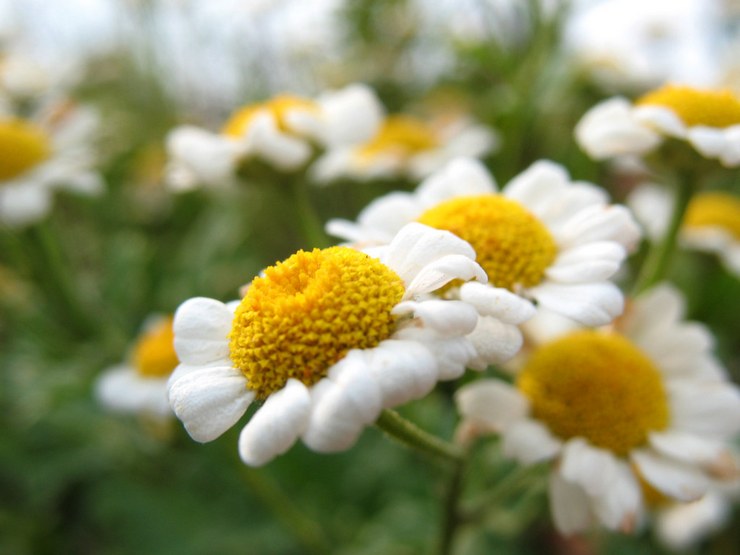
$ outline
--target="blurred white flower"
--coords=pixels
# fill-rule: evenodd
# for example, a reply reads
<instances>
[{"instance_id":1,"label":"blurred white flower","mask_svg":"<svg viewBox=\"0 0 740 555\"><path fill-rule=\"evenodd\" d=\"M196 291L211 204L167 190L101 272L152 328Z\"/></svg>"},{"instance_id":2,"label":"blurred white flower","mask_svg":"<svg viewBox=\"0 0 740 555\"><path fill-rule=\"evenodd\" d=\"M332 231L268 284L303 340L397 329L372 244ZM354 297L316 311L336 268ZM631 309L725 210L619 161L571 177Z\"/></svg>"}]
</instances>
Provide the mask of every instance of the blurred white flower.
<instances>
[{"instance_id":1,"label":"blurred white flower","mask_svg":"<svg viewBox=\"0 0 740 555\"><path fill-rule=\"evenodd\" d=\"M683 321L684 301L678 292L668 286L660 286L635 299L624 317L617 322L616 331L583 330L566 334L536 349L522 367L513 386L498 380L481 380L459 389L456 398L468 439L480 434L501 433L504 453L525 465L554 460L549 481L550 504L555 525L565 535L585 530L596 521L611 530L634 531L643 519L646 507L644 483L669 499L685 502L696 501L706 494L711 480L737 476L738 469L730 454L729 441L740 429L740 390L728 380L725 373L710 353L713 339L709 331L700 324Z\"/></svg>"}]
</instances>

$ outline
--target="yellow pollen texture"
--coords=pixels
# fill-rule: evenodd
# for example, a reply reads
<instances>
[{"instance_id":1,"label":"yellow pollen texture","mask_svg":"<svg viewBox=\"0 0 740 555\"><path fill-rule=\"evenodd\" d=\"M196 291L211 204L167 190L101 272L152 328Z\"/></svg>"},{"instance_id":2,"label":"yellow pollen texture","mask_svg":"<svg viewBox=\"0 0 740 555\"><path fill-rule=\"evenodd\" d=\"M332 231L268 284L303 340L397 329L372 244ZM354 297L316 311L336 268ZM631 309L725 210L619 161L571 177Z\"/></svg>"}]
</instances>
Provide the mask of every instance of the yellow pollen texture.
<instances>
[{"instance_id":1,"label":"yellow pollen texture","mask_svg":"<svg viewBox=\"0 0 740 555\"><path fill-rule=\"evenodd\" d=\"M236 111L223 126L222 134L238 138L243 136L256 115L266 111L272 114L281 132L289 133L293 131L287 121L286 114L292 110L317 111L319 107L310 100L288 94L278 96L265 102L246 106Z\"/></svg>"},{"instance_id":2,"label":"yellow pollen texture","mask_svg":"<svg viewBox=\"0 0 740 555\"><path fill-rule=\"evenodd\" d=\"M142 334L135 345L133 352L133 364L138 374L143 377L158 378L169 376L179 363L174 347L173 318L168 316L155 326Z\"/></svg>"},{"instance_id":3,"label":"yellow pollen texture","mask_svg":"<svg viewBox=\"0 0 740 555\"><path fill-rule=\"evenodd\" d=\"M554 434L564 440L582 436L592 444L622 456L646 442L649 432L663 429L668 425L669 412L666 394L660 373L649 358L623 336L588 330L573 333L547 344L535 351L519 376L517 386L530 402L533 416L544 422Z\"/></svg>"},{"instance_id":4,"label":"yellow pollen texture","mask_svg":"<svg viewBox=\"0 0 740 555\"><path fill-rule=\"evenodd\" d=\"M376 156L390 153L402 157L408 157L424 151L436 148L439 144L433 129L422 121L408 115L391 115L386 118L376 136L360 149L360 156L372 158Z\"/></svg>"},{"instance_id":5,"label":"yellow pollen texture","mask_svg":"<svg viewBox=\"0 0 740 555\"><path fill-rule=\"evenodd\" d=\"M722 128L740 124L740 98L729 90L702 90L684 86L667 85L661 88L651 92L638 99L637 105L652 105L665 107L671 109L688 126L702 125L711 127Z\"/></svg>"},{"instance_id":6,"label":"yellow pollen texture","mask_svg":"<svg viewBox=\"0 0 740 555\"><path fill-rule=\"evenodd\" d=\"M683 221L683 225L689 228L712 227L721 228L733 236L736 240L740 240L740 199L728 193L716 192L698 193L692 198Z\"/></svg>"},{"instance_id":7,"label":"yellow pollen texture","mask_svg":"<svg viewBox=\"0 0 740 555\"><path fill-rule=\"evenodd\" d=\"M282 388L289 378L296 378L308 386L313 385L327 374L328 369L353 349L370 349L392 334L396 321L390 310L402 299L404 292L403 282L398 275L378 260L345 246L307 252L301 251L265 270L265 275L254 279L236 311L230 336L230 358L248 379L248 386L261 399Z\"/></svg>"},{"instance_id":8,"label":"yellow pollen texture","mask_svg":"<svg viewBox=\"0 0 740 555\"><path fill-rule=\"evenodd\" d=\"M492 285L513 291L520 287L530 287L540 283L548 266L554 261L557 251L556 244L546 227L518 203L499 195L484 195L471 197L462 197L449 200L430 209L419 218L419 222L434 228L447 230L470 243L476 251L477 261L485 270Z\"/></svg>"},{"instance_id":9,"label":"yellow pollen texture","mask_svg":"<svg viewBox=\"0 0 740 555\"><path fill-rule=\"evenodd\" d=\"M10 180L21 175L35 166L49 158L51 154L51 146L47 137L41 129L29 122L19 119L12 119L0 121L0 181Z\"/></svg>"}]
</instances>

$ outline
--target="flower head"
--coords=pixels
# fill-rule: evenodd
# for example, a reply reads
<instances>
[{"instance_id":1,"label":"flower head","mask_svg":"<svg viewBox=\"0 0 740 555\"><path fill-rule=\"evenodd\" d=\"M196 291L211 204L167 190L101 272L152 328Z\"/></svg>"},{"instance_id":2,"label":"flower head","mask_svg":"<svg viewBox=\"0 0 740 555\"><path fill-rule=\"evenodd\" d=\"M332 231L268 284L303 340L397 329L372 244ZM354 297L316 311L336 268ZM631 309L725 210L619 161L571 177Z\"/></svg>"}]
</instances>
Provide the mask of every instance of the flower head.
<instances>
[{"instance_id":1,"label":"flower head","mask_svg":"<svg viewBox=\"0 0 740 555\"><path fill-rule=\"evenodd\" d=\"M29 118L20 117L0 110L0 223L16 227L32 223L44 217L50 208L53 188L60 187L87 194L94 194L100 191L102 183L99 175L92 170L94 162L91 145L97 126L97 117L91 111L68 102L58 102L47 105Z\"/></svg>"},{"instance_id":2,"label":"flower head","mask_svg":"<svg viewBox=\"0 0 740 555\"><path fill-rule=\"evenodd\" d=\"M157 417L168 417L172 414L167 399L167 382L171 374L179 363L174 347L173 318L158 316L150 318L144 329L136 341L126 363L109 368L98 379L95 386L96 396L103 405L111 410L128 413L139 413L153 415Z\"/></svg>"},{"instance_id":3,"label":"flower head","mask_svg":"<svg viewBox=\"0 0 740 555\"><path fill-rule=\"evenodd\" d=\"M496 327L510 335L520 335L516 327L535 313L533 302L590 325L605 325L622 311L622 297L618 289L608 281L639 236L638 229L626 208L608 205L603 191L590 184L571 182L564 169L551 162L540 161L513 180L500 192L484 167L475 160L458 159L424 181L414 193L392 193L373 202L360 214L356 223L340 220L330 221L327 228L330 233L359 244L385 243L399 225L415 220L435 228L448 230L470 243L476 251L476 259L488 275L489 284L466 284L446 292L476 306L482 315L475 342L482 350L492 331L490 317L497 320ZM476 365L482 367L501 360L490 360L483 355Z\"/></svg>"},{"instance_id":4,"label":"flower head","mask_svg":"<svg viewBox=\"0 0 740 555\"><path fill-rule=\"evenodd\" d=\"M311 171L317 181L326 182L344 176L362 180L403 176L422 178L440 169L450 160L459 156L482 157L497 147L498 139L494 131L478 124L463 116L426 121L407 114L394 114L386 117L376 134L364 143L331 150L316 161Z\"/></svg>"},{"instance_id":5,"label":"flower head","mask_svg":"<svg viewBox=\"0 0 740 555\"><path fill-rule=\"evenodd\" d=\"M729 454L728 440L740 430L740 390L729 382L710 352L712 338L700 324L682 322L683 302L677 291L663 285L635 300L613 330L580 330L565 334L537 348L523 364L513 386L497 380L481 380L458 391L457 402L468 427L478 431L502 433L504 453L526 464L553 459L550 481L550 500L556 527L566 534L585 529L594 519L611 529L634 531L645 509L648 491L655 491L666 498L684 502L699 499L707 490L710 477L725 477L737 471Z\"/></svg>"},{"instance_id":6,"label":"flower head","mask_svg":"<svg viewBox=\"0 0 740 555\"><path fill-rule=\"evenodd\" d=\"M377 258L345 246L297 253L267 269L248 286L242 300L227 305L213 299L197 298L184 302L175 315L175 347L182 363L170 380L169 397L173 409L194 439L205 442L216 438L237 421L253 401L263 403L241 432L238 451L247 464L262 465L288 449L300 437L313 450L329 452L347 449L356 441L364 427L375 421L382 410L426 395L438 380L459 377L474 353L466 336L475 326L477 315L471 307L459 301L444 300L428 295L455 280L486 280L483 270L475 263L471 246L448 233L413 224L405 226Z\"/></svg>"},{"instance_id":7,"label":"flower head","mask_svg":"<svg viewBox=\"0 0 740 555\"><path fill-rule=\"evenodd\" d=\"M686 86L667 85L645 95L633 104L620 96L602 102L586 113L576 127L575 134L580 146L594 159L604 159L624 155L642 155L652 151L670 138L688 142L702 157L719 160L726 167L740 166L740 97L728 90L712 90L698 89Z\"/></svg>"},{"instance_id":8,"label":"flower head","mask_svg":"<svg viewBox=\"0 0 740 555\"><path fill-rule=\"evenodd\" d=\"M331 148L359 143L374 135L382 117L383 109L373 92L365 86L356 84L337 91L329 91L313 99L287 94L278 95L266 101L238 108L223 125L220 132L216 133L192 126L181 126L171 132L167 144L171 160L168 169L168 182L174 189L189 189L201 184L216 184L229 182L240 162L252 158L258 158L283 171L294 171L306 164L314 153L315 145Z\"/></svg>"}]
</instances>

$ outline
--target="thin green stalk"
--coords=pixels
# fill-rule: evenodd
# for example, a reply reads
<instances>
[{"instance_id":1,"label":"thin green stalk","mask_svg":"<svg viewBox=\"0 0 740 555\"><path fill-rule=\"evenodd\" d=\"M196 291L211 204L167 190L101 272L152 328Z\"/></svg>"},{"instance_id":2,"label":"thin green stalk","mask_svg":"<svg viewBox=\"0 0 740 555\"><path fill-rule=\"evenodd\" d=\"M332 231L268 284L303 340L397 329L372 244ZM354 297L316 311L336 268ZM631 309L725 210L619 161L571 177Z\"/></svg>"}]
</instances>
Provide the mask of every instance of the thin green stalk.
<instances>
[{"instance_id":1,"label":"thin green stalk","mask_svg":"<svg viewBox=\"0 0 740 555\"><path fill-rule=\"evenodd\" d=\"M651 245L633 289L635 295L648 289L664 279L670 264L676 245L682 222L695 188L694 183L694 176L690 174L684 174L677 179L675 201L670 221L662 240L656 242Z\"/></svg>"},{"instance_id":2,"label":"thin green stalk","mask_svg":"<svg viewBox=\"0 0 740 555\"><path fill-rule=\"evenodd\" d=\"M455 534L459 525L462 521L459 509L459 500L462 494L465 464L462 460L456 463L450 480L444 501L441 530L441 534L438 551L440 555L449 555L452 551Z\"/></svg>"},{"instance_id":3,"label":"thin green stalk","mask_svg":"<svg viewBox=\"0 0 740 555\"><path fill-rule=\"evenodd\" d=\"M260 471L244 466L241 475L252 493L257 496L262 503L271 510L277 519L288 529L307 552L317 555L323 555L329 552L328 543L322 531L316 522L297 510L292 499L287 496L269 477L264 471Z\"/></svg>"},{"instance_id":4,"label":"thin green stalk","mask_svg":"<svg viewBox=\"0 0 740 555\"><path fill-rule=\"evenodd\" d=\"M464 458L464 454L461 448L449 442L443 440L423 430L394 411L385 408L375 423L377 427L407 446L433 457L460 464Z\"/></svg>"},{"instance_id":5,"label":"thin green stalk","mask_svg":"<svg viewBox=\"0 0 740 555\"><path fill-rule=\"evenodd\" d=\"M308 189L309 185L302 179L295 177L291 180L291 192L295 206L298 212L299 223L304 238L307 240L311 247L322 248L328 247L332 244L325 232L323 224L314 207L311 201Z\"/></svg>"},{"instance_id":6,"label":"thin green stalk","mask_svg":"<svg viewBox=\"0 0 740 555\"><path fill-rule=\"evenodd\" d=\"M540 471L542 465L529 465L525 466L519 466L504 477L496 486L472 500L460 517L461 521L474 521L481 517L490 506L501 502L514 493L528 486L532 480Z\"/></svg>"}]
</instances>

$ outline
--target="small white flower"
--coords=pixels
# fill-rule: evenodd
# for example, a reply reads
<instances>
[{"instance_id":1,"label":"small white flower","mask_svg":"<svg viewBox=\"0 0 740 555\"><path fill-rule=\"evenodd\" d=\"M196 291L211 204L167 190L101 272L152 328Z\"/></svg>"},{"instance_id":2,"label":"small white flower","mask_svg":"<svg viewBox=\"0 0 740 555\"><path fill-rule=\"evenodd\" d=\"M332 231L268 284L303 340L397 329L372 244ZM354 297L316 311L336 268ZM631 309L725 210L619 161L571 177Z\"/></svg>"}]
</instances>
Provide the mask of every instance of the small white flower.
<instances>
[{"instance_id":1,"label":"small white flower","mask_svg":"<svg viewBox=\"0 0 740 555\"><path fill-rule=\"evenodd\" d=\"M30 119L21 118L0 110L0 223L13 227L21 227L42 219L50 211L53 192L57 187L83 194L98 194L102 189L102 181L98 173L93 170L96 162L92 144L98 127L98 115L88 109L63 101L47 105Z\"/></svg>"},{"instance_id":2,"label":"small white flower","mask_svg":"<svg viewBox=\"0 0 740 555\"><path fill-rule=\"evenodd\" d=\"M246 159L259 158L283 171L295 170L306 164L314 153L316 145L325 148L335 148L364 141L375 134L383 115L383 108L372 90L363 85L354 84L337 91L328 91L313 99L289 95L280 95L261 103L246 106L236 111L223 126L221 132L217 133L191 126L181 126L171 131L167 144L170 160L167 171L167 182L176 190L191 189L201 184L216 185L230 182L239 163Z\"/></svg>"},{"instance_id":3,"label":"small white flower","mask_svg":"<svg viewBox=\"0 0 740 555\"><path fill-rule=\"evenodd\" d=\"M698 192L692 197L683 220L679 237L681 246L717 255L730 273L740 277L740 198L729 193L714 191ZM661 238L667 229L673 205L672 195L667 188L651 184L640 186L631 193L628 202L636 217L645 229L649 238L654 241Z\"/></svg>"},{"instance_id":4,"label":"small white flower","mask_svg":"<svg viewBox=\"0 0 740 555\"><path fill-rule=\"evenodd\" d=\"M613 530L633 531L640 522L646 509L642 481L668 499L684 502L694 501L705 495L711 478L723 478L738 473L729 452L729 441L740 429L740 391L732 384L711 354L712 336L702 325L683 321L684 303L677 290L661 285L635 300L614 331L584 330L566 334L536 350L524 364L513 386L498 380L481 380L459 390L456 400L468 433L502 433L503 453L525 464L554 460L550 477L550 502L556 527L566 535L586 529L595 521Z\"/></svg>"},{"instance_id":5,"label":"small white flower","mask_svg":"<svg viewBox=\"0 0 740 555\"><path fill-rule=\"evenodd\" d=\"M466 117L442 118L427 123L411 116L396 114L387 117L375 136L363 144L347 145L329 151L317 160L310 170L316 181L324 183L343 177L364 180L405 176L416 179L425 177L440 169L452 159L460 156L481 157L491 152L498 144L498 138L494 131L486 127L476 124Z\"/></svg>"},{"instance_id":6,"label":"small white flower","mask_svg":"<svg viewBox=\"0 0 740 555\"><path fill-rule=\"evenodd\" d=\"M701 90L683 86L668 85L645 95L634 104L621 97L609 99L597 105L587 112L576 126L575 135L580 147L593 158L598 160L627 155L643 155L654 150L668 138L688 142L702 157L719 160L726 167L740 166L740 99L730 91Z\"/></svg>"},{"instance_id":7,"label":"small white flower","mask_svg":"<svg viewBox=\"0 0 740 555\"><path fill-rule=\"evenodd\" d=\"M396 192L375 200L360 213L356 223L334 219L326 225L329 233L361 245L385 243L401 225L415 220L437 228L449 230L470 243L476 251L477 260L488 274L489 284L466 284L447 293L474 305L481 314L480 329L472 336L476 345L484 353L500 332L521 337L517 326L535 314L535 305L560 313L587 325L604 325L622 312L622 295L618 288L608 281L639 237L639 230L625 207L607 205L606 192L589 183L571 182L565 170L552 162L540 161L515 178L500 192L486 169L475 159L457 159L425 180L413 193ZM474 368L502 362L501 358L491 359L482 354Z\"/></svg>"},{"instance_id":8,"label":"small white flower","mask_svg":"<svg viewBox=\"0 0 740 555\"><path fill-rule=\"evenodd\" d=\"M459 301L445 301L428 294L455 280L486 280L483 270L474 262L474 252L468 244L449 233L414 224L404 227L378 259L346 246L297 253L269 269L250 283L241 302L225 304L212 299L194 298L182 303L175 316L175 347L182 363L170 379L169 398L173 409L195 441L212 441L236 423L254 400L264 402L243 429L239 442L240 457L249 465L261 465L289 449L299 437L313 450L324 452L344 450L354 444L364 428L375 421L382 410L425 396L439 380L461 376L474 352L466 336L475 326L477 315L470 306Z\"/></svg>"},{"instance_id":9,"label":"small white flower","mask_svg":"<svg viewBox=\"0 0 740 555\"><path fill-rule=\"evenodd\" d=\"M167 381L179 362L174 349L173 320L171 316L165 317L157 316L149 319L134 346L127 362L105 370L97 380L95 386L95 395L102 405L111 410L126 413L146 414L161 418L166 418L172 415L167 398Z\"/></svg>"}]
</instances>

